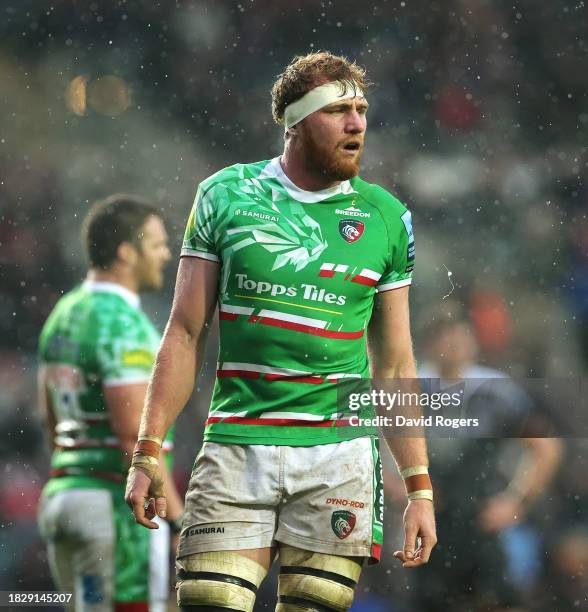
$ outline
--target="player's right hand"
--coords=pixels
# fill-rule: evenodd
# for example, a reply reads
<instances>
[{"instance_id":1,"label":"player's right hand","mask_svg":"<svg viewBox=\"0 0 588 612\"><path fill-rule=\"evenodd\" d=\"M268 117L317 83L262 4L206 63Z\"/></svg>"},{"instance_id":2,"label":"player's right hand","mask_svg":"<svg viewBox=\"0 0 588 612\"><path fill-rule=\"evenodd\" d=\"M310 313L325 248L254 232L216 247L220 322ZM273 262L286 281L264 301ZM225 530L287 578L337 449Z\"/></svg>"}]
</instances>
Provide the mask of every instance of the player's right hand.
<instances>
[{"instance_id":1,"label":"player's right hand","mask_svg":"<svg viewBox=\"0 0 588 612\"><path fill-rule=\"evenodd\" d=\"M131 465L127 479L125 497L125 501L132 510L136 522L141 524L150 529L158 529L159 525L151 520L157 515L162 518L165 518L167 505L162 482L161 477L157 468L153 470L152 477L148 476L142 469Z\"/></svg>"}]
</instances>

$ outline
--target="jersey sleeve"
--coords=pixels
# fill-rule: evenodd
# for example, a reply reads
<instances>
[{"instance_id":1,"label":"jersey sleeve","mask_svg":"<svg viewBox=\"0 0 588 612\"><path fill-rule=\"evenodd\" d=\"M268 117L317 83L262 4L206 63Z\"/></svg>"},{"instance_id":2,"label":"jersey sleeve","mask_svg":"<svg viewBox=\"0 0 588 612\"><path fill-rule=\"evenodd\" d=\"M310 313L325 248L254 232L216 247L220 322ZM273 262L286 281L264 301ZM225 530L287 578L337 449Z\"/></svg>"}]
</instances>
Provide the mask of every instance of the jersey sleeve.
<instances>
[{"instance_id":1,"label":"jersey sleeve","mask_svg":"<svg viewBox=\"0 0 588 612\"><path fill-rule=\"evenodd\" d=\"M412 225L412 217L410 211L405 210L396 222L389 227L390 241L390 259L388 267L384 275L380 278L376 289L379 292L400 288L411 284L414 265L415 251L415 246Z\"/></svg>"},{"instance_id":2,"label":"jersey sleeve","mask_svg":"<svg viewBox=\"0 0 588 612\"><path fill-rule=\"evenodd\" d=\"M214 200L215 188L204 189L201 184L198 189L192 209L187 223L182 246L181 255L197 257L213 261L220 261L215 242L216 208Z\"/></svg>"},{"instance_id":3,"label":"jersey sleeve","mask_svg":"<svg viewBox=\"0 0 588 612\"><path fill-rule=\"evenodd\" d=\"M118 321L116 326L106 335L98 341L96 355L103 385L112 386L148 382L155 361L157 348L147 329L143 329L139 321L127 318Z\"/></svg>"}]
</instances>

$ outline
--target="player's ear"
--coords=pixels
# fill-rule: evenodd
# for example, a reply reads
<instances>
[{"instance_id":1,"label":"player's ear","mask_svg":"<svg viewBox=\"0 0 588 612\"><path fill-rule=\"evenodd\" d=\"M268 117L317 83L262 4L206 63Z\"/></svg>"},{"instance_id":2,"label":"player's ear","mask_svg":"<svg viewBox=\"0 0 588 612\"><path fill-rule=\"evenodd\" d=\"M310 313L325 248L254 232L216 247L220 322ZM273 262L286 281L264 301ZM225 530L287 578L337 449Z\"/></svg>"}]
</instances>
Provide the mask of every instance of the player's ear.
<instances>
[{"instance_id":1,"label":"player's ear","mask_svg":"<svg viewBox=\"0 0 588 612\"><path fill-rule=\"evenodd\" d=\"M130 241L125 241L120 243L117 249L117 259L125 264L134 265L138 257L138 253L136 248Z\"/></svg>"}]
</instances>

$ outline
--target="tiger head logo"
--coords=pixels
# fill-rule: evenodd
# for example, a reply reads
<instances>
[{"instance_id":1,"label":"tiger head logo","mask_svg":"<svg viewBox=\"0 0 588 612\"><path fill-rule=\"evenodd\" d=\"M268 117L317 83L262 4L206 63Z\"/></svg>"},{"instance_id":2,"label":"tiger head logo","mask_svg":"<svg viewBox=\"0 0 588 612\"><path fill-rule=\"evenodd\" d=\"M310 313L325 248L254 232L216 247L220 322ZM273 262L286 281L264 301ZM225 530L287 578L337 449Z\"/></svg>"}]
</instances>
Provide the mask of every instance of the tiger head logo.
<instances>
[{"instance_id":1,"label":"tiger head logo","mask_svg":"<svg viewBox=\"0 0 588 612\"><path fill-rule=\"evenodd\" d=\"M353 243L360 239L363 234L365 226L364 222L353 219L344 219L339 221L339 231L342 237L349 243Z\"/></svg>"},{"instance_id":2,"label":"tiger head logo","mask_svg":"<svg viewBox=\"0 0 588 612\"><path fill-rule=\"evenodd\" d=\"M356 523L356 515L349 511L334 511L331 517L331 525L335 534L339 539L343 539L347 538L354 528Z\"/></svg>"}]
</instances>

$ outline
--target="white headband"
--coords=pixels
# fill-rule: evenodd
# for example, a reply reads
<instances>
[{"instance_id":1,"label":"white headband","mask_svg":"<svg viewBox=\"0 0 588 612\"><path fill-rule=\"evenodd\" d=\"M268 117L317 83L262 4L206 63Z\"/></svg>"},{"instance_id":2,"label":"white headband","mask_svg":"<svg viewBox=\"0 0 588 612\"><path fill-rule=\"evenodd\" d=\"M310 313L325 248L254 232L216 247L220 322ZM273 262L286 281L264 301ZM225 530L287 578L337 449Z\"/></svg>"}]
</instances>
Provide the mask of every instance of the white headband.
<instances>
[{"instance_id":1,"label":"white headband","mask_svg":"<svg viewBox=\"0 0 588 612\"><path fill-rule=\"evenodd\" d=\"M327 105L343 100L350 99L357 97L364 97L364 93L357 83L350 82L334 81L317 87L309 91L301 98L286 107L284 113L284 124L286 130L295 125L312 113Z\"/></svg>"}]
</instances>

